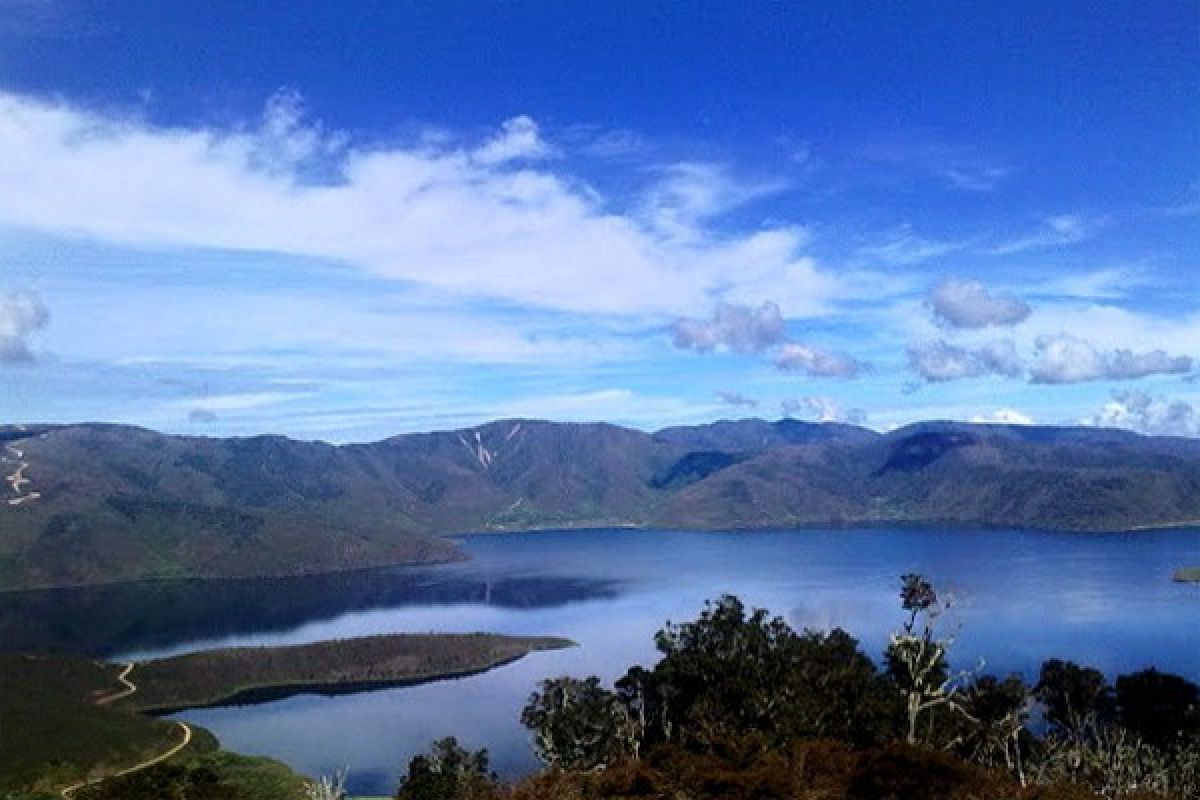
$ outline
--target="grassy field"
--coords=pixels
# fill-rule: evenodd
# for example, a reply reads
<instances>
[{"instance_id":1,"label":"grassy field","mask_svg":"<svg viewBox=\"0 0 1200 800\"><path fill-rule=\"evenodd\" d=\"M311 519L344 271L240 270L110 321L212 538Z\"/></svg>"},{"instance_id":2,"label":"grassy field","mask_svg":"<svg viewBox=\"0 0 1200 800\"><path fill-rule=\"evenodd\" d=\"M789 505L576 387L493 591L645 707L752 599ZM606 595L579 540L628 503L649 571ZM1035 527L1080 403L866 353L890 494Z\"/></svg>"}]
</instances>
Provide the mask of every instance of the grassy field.
<instances>
[{"instance_id":1,"label":"grassy field","mask_svg":"<svg viewBox=\"0 0 1200 800\"><path fill-rule=\"evenodd\" d=\"M301 692L339 693L415 683L474 673L513 661L531 652L572 646L568 640L548 637L514 637L485 634L393 634L282 647L234 648L201 652L138 664L129 677L138 685L138 692L118 702L124 708L140 711L164 711L217 705L235 700L242 702L273 699Z\"/></svg>"},{"instance_id":2,"label":"grassy field","mask_svg":"<svg viewBox=\"0 0 1200 800\"><path fill-rule=\"evenodd\" d=\"M1183 568L1177 571L1174 576L1174 580L1180 582L1191 582L1200 583L1200 567L1190 567L1188 568Z\"/></svg>"}]
</instances>

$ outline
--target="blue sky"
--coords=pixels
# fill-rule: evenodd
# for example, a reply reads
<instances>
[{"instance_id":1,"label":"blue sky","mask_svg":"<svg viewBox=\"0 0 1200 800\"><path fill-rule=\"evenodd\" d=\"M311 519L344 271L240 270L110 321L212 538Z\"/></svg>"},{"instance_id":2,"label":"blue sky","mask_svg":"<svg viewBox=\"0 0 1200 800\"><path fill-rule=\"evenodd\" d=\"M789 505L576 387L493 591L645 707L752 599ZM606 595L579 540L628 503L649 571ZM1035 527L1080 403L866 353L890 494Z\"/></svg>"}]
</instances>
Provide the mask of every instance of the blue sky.
<instances>
[{"instance_id":1,"label":"blue sky","mask_svg":"<svg viewBox=\"0 0 1200 800\"><path fill-rule=\"evenodd\" d=\"M263 3L79 3L62 0L0 0L0 421L109 420L197 434L279 433L344 442L512 416L611 421L646 428L747 416L856 421L882 430L926 418L1118 425L1149 432L1200 435L1200 10L1194 2L1010 3L289 3L285 15Z\"/></svg>"}]
</instances>

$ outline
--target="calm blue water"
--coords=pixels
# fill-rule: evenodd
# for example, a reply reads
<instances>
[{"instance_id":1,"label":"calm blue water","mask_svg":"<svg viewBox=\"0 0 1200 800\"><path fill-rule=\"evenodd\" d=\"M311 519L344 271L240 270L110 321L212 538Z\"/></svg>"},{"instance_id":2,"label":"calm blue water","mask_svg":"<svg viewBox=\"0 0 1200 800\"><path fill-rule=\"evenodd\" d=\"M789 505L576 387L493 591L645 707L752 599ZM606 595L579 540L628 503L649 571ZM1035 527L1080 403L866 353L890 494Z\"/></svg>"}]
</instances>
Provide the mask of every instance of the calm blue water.
<instances>
[{"instance_id":1,"label":"calm blue water","mask_svg":"<svg viewBox=\"0 0 1200 800\"><path fill-rule=\"evenodd\" d=\"M729 533L603 531L471 536L461 540L472 561L433 568L388 570L325 578L113 589L102 599L87 593L45 593L43 607L8 609L50 620L42 633L56 646L137 659L224 645L295 643L381 632L468 631L563 635L580 643L578 649L534 655L483 675L417 687L335 697L305 695L261 705L192 711L177 716L212 730L230 750L274 756L311 775L348 767L354 792L390 794L409 758L438 736L455 735L471 747L488 747L499 771L512 776L534 767L519 711L539 679L566 673L616 679L632 662L653 663L652 635L666 619L693 619L705 600L727 591L786 617L797 628L845 627L875 656L901 618L896 595L900 573L920 571L957 601L946 627L960 631L954 657L965 667L985 658L990 673L1033 672L1048 657L1065 657L1115 674L1152 665L1200 680L1200 586L1172 583L1171 574L1182 565L1200 565L1200 530L1123 534L886 530ZM148 618L133 614L118 628L95 627L99 606L156 609Z\"/></svg>"}]
</instances>

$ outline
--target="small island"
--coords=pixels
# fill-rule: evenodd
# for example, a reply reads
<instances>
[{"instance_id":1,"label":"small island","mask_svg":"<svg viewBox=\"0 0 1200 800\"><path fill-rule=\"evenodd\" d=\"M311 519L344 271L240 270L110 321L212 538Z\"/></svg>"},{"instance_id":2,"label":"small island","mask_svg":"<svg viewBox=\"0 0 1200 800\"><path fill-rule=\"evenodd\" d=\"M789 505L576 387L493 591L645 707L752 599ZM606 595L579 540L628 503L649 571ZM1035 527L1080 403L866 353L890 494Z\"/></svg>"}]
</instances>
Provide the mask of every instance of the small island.
<instances>
[{"instance_id":1,"label":"small island","mask_svg":"<svg viewBox=\"0 0 1200 800\"><path fill-rule=\"evenodd\" d=\"M302 693L339 694L408 685L469 675L510 663L532 652L574 646L570 640L552 637L524 637L476 633L468 634L392 634L278 647L244 647L210 650L136 664L128 676L138 690L119 699L119 707L140 712L162 714L191 708L264 702Z\"/></svg>"},{"instance_id":2,"label":"small island","mask_svg":"<svg viewBox=\"0 0 1200 800\"><path fill-rule=\"evenodd\" d=\"M1200 583L1200 567L1189 567L1180 569L1175 573L1173 579L1177 582L1181 582Z\"/></svg>"}]
</instances>

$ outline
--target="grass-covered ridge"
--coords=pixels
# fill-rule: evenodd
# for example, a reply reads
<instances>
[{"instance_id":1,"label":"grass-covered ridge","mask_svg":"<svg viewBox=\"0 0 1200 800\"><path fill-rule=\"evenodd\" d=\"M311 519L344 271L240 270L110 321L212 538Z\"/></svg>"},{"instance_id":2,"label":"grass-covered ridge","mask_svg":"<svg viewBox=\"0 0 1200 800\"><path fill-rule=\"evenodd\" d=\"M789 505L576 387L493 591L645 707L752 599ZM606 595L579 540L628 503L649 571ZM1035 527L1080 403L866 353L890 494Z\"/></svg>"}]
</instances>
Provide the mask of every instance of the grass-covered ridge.
<instances>
[{"instance_id":1,"label":"grass-covered ridge","mask_svg":"<svg viewBox=\"0 0 1200 800\"><path fill-rule=\"evenodd\" d=\"M476 673L514 661L532 652L573 646L569 640L550 637L520 637L477 633L469 634L388 634L291 646L230 648L204 651L137 664L131 675L139 690L118 702L122 707L145 712L158 712L280 697L303 692L339 693L418 683Z\"/></svg>"}]
</instances>

